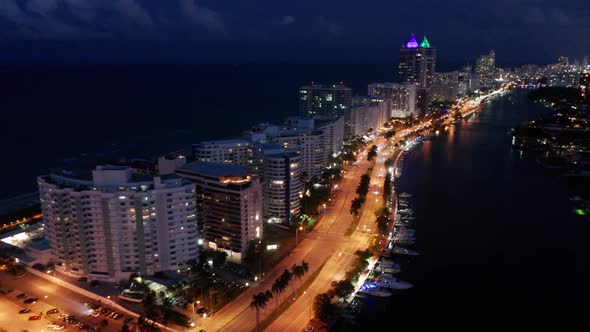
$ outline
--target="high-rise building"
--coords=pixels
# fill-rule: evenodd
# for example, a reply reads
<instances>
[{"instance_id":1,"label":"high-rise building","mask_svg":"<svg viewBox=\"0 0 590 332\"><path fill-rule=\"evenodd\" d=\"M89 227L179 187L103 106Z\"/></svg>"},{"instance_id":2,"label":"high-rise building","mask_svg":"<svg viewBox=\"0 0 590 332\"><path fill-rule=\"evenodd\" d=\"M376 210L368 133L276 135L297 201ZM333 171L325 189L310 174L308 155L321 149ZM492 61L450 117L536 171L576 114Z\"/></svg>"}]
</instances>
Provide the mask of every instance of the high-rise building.
<instances>
[{"instance_id":1,"label":"high-rise building","mask_svg":"<svg viewBox=\"0 0 590 332\"><path fill-rule=\"evenodd\" d=\"M352 96L352 90L348 87L341 84L313 84L299 87L299 114L305 117L324 116L332 118L337 117L344 116L345 135L349 134L350 111Z\"/></svg>"},{"instance_id":2,"label":"high-rise building","mask_svg":"<svg viewBox=\"0 0 590 332\"><path fill-rule=\"evenodd\" d=\"M194 186L190 181L171 175L159 176L134 174L129 166L97 166L89 180L52 174L38 177L38 181L41 204L46 231L52 255L58 267L67 273L99 279L117 280L128 277L133 272L150 275L162 270L175 269L178 265L198 256L198 240Z\"/></svg>"},{"instance_id":3,"label":"high-rise building","mask_svg":"<svg viewBox=\"0 0 590 332\"><path fill-rule=\"evenodd\" d=\"M271 138L272 143L281 144L284 148L296 151L300 153L302 178L304 181L308 181L316 177L320 176L325 167L327 166L328 160L325 150L325 133L321 130L315 129L311 130L307 129L292 129L280 131L279 135Z\"/></svg>"},{"instance_id":4,"label":"high-rise building","mask_svg":"<svg viewBox=\"0 0 590 332\"><path fill-rule=\"evenodd\" d=\"M477 59L475 71L478 82L480 88L490 88L494 86L496 77L495 53L492 49L488 55L482 55Z\"/></svg>"},{"instance_id":5,"label":"high-rise building","mask_svg":"<svg viewBox=\"0 0 590 332\"><path fill-rule=\"evenodd\" d=\"M251 175L244 167L237 165L200 162L192 162L176 170L176 174L194 182L197 206L197 218L200 232L208 247L217 250L222 250L228 253L228 259L239 262L245 255L251 241L262 238L263 228L263 208L262 186L259 178Z\"/></svg>"},{"instance_id":6,"label":"high-rise building","mask_svg":"<svg viewBox=\"0 0 590 332\"><path fill-rule=\"evenodd\" d=\"M352 94L352 90L347 86L340 84L313 84L311 85L301 86L299 89L299 112L301 116L312 117L317 115L334 117L335 116L342 116L350 109Z\"/></svg>"},{"instance_id":7,"label":"high-rise building","mask_svg":"<svg viewBox=\"0 0 590 332\"><path fill-rule=\"evenodd\" d=\"M431 89L432 95L432 100L445 101L455 101L459 93L459 71L451 71L453 72L435 73L433 84Z\"/></svg>"},{"instance_id":8,"label":"high-rise building","mask_svg":"<svg viewBox=\"0 0 590 332\"><path fill-rule=\"evenodd\" d=\"M264 148L263 164L264 194L264 219L271 223L283 223L290 224L293 218L299 214L301 209L300 201L303 188L301 180L301 163L299 153L291 150L285 149L279 144L266 144Z\"/></svg>"},{"instance_id":9,"label":"high-rise building","mask_svg":"<svg viewBox=\"0 0 590 332\"><path fill-rule=\"evenodd\" d=\"M371 97L355 97L353 100L353 107L351 113L352 134L356 136L361 136L369 134L384 126L382 125L389 120L391 116L391 99L382 99Z\"/></svg>"},{"instance_id":10,"label":"high-rise building","mask_svg":"<svg viewBox=\"0 0 590 332\"><path fill-rule=\"evenodd\" d=\"M194 157L196 161L234 164L246 167L249 167L251 163L252 153L252 148L251 143L247 140L238 138L236 139L232 139L208 141L201 142L192 146Z\"/></svg>"},{"instance_id":11,"label":"high-rise building","mask_svg":"<svg viewBox=\"0 0 590 332\"><path fill-rule=\"evenodd\" d=\"M315 129L323 131L324 135L324 151L328 159L332 156L336 155L342 149L344 138L344 116L335 117L316 116L312 118L302 117L288 117L286 120L286 125L292 129Z\"/></svg>"},{"instance_id":12,"label":"high-rise building","mask_svg":"<svg viewBox=\"0 0 590 332\"><path fill-rule=\"evenodd\" d=\"M391 99L391 112L390 117L401 118L405 118L415 113L416 99L416 85L409 83L400 84L388 82L383 83L371 83L368 87L368 93L371 98L379 98L384 100Z\"/></svg>"},{"instance_id":13,"label":"high-rise building","mask_svg":"<svg viewBox=\"0 0 590 332\"><path fill-rule=\"evenodd\" d=\"M431 86L436 64L436 49L432 47L425 36L419 45L413 34L407 43L403 45L400 51L399 75L401 83L411 83L420 88L427 88Z\"/></svg>"}]
</instances>

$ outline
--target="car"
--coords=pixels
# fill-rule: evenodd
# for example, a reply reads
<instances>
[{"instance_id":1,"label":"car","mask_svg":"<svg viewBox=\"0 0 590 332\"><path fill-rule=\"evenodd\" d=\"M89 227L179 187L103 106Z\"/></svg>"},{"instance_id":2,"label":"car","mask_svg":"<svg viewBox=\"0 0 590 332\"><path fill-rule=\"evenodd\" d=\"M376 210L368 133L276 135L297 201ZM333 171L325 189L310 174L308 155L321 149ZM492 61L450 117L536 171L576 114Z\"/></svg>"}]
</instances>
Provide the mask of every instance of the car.
<instances>
[{"instance_id":1,"label":"car","mask_svg":"<svg viewBox=\"0 0 590 332\"><path fill-rule=\"evenodd\" d=\"M90 286L94 287L98 287L100 284L101 283L97 280L93 280L90 282Z\"/></svg>"},{"instance_id":2,"label":"car","mask_svg":"<svg viewBox=\"0 0 590 332\"><path fill-rule=\"evenodd\" d=\"M19 314L23 314L30 313L31 311L31 309L26 308L28 309L23 309L19 311Z\"/></svg>"},{"instance_id":3,"label":"car","mask_svg":"<svg viewBox=\"0 0 590 332\"><path fill-rule=\"evenodd\" d=\"M81 330L86 330L90 329L90 326L89 325L85 323L82 323L78 325L78 328Z\"/></svg>"},{"instance_id":4,"label":"car","mask_svg":"<svg viewBox=\"0 0 590 332\"><path fill-rule=\"evenodd\" d=\"M49 315L58 313L60 311L56 308L49 310L45 313Z\"/></svg>"},{"instance_id":5,"label":"car","mask_svg":"<svg viewBox=\"0 0 590 332\"><path fill-rule=\"evenodd\" d=\"M78 278L78 281L81 282L87 282L88 280L88 278L86 277L82 277Z\"/></svg>"},{"instance_id":6,"label":"car","mask_svg":"<svg viewBox=\"0 0 590 332\"><path fill-rule=\"evenodd\" d=\"M119 313L117 313L117 315L113 318L116 320L118 320L124 317L125 316Z\"/></svg>"},{"instance_id":7,"label":"car","mask_svg":"<svg viewBox=\"0 0 590 332\"><path fill-rule=\"evenodd\" d=\"M50 327L54 330L63 330L65 329L65 325L55 324L54 323L53 327Z\"/></svg>"},{"instance_id":8,"label":"car","mask_svg":"<svg viewBox=\"0 0 590 332\"><path fill-rule=\"evenodd\" d=\"M31 298L24 300L24 303L29 304L33 304L37 302L38 300L38 298Z\"/></svg>"},{"instance_id":9,"label":"car","mask_svg":"<svg viewBox=\"0 0 590 332\"><path fill-rule=\"evenodd\" d=\"M44 265L40 263L37 263L33 265L32 268L40 271L45 271L46 268L45 265Z\"/></svg>"},{"instance_id":10,"label":"car","mask_svg":"<svg viewBox=\"0 0 590 332\"><path fill-rule=\"evenodd\" d=\"M95 311L90 314L92 317L96 317L100 316L100 312L96 311Z\"/></svg>"},{"instance_id":11,"label":"car","mask_svg":"<svg viewBox=\"0 0 590 332\"><path fill-rule=\"evenodd\" d=\"M24 298L28 296L28 294L26 293L22 293L18 295L17 294L16 298Z\"/></svg>"},{"instance_id":12,"label":"car","mask_svg":"<svg viewBox=\"0 0 590 332\"><path fill-rule=\"evenodd\" d=\"M199 308L197 311L198 314L202 314L206 312L208 309L205 307L201 307L203 308Z\"/></svg>"},{"instance_id":13,"label":"car","mask_svg":"<svg viewBox=\"0 0 590 332\"><path fill-rule=\"evenodd\" d=\"M334 287L336 286L338 282L335 280L331 282L331 286Z\"/></svg>"},{"instance_id":14,"label":"car","mask_svg":"<svg viewBox=\"0 0 590 332\"><path fill-rule=\"evenodd\" d=\"M30 320L40 320L41 318L40 316L36 315L32 316L31 316L27 319Z\"/></svg>"}]
</instances>

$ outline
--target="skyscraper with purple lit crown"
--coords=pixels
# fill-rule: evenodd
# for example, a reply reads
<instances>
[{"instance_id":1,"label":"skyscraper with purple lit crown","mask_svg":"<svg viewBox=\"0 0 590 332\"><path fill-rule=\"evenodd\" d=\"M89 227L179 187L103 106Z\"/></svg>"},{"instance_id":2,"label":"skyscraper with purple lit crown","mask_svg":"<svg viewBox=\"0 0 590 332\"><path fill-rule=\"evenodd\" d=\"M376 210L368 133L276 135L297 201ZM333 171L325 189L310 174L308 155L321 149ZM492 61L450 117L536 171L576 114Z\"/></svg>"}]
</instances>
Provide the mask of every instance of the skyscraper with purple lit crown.
<instances>
[{"instance_id":1,"label":"skyscraper with purple lit crown","mask_svg":"<svg viewBox=\"0 0 590 332\"><path fill-rule=\"evenodd\" d=\"M408 42L404 44L400 50L399 74L401 83L413 83L419 88L428 88L431 86L435 70L436 58L436 49L432 47L425 36L421 43L419 45L413 33Z\"/></svg>"}]
</instances>

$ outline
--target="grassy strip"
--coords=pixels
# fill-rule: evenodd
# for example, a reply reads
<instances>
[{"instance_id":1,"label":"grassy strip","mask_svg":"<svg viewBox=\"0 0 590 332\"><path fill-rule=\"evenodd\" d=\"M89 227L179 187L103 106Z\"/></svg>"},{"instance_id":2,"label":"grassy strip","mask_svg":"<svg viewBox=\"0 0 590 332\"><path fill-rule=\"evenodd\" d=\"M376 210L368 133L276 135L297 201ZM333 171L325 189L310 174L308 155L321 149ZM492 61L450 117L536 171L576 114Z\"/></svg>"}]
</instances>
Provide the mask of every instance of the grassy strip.
<instances>
[{"instance_id":1,"label":"grassy strip","mask_svg":"<svg viewBox=\"0 0 590 332\"><path fill-rule=\"evenodd\" d=\"M356 229L360 220L360 217L358 218L353 217L353 220L347 229L345 233L345 236L351 236L354 232Z\"/></svg>"},{"instance_id":2,"label":"grassy strip","mask_svg":"<svg viewBox=\"0 0 590 332\"><path fill-rule=\"evenodd\" d=\"M315 280L329 259L331 258L332 254L330 254L325 260L319 268L311 275L309 277L296 292L295 299L294 301L288 300L281 303L271 314L261 321L259 327L262 332L269 326L293 304L302 294L302 290L307 289ZM256 332L258 328L254 327L250 332Z\"/></svg>"}]
</instances>

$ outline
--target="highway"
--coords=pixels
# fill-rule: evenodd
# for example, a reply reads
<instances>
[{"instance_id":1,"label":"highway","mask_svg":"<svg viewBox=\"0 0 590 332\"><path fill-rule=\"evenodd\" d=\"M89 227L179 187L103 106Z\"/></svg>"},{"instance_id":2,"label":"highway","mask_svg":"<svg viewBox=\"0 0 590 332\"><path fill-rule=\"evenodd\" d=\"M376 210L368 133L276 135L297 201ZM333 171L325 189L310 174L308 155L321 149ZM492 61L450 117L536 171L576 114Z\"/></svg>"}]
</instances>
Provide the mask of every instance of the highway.
<instances>
[{"instance_id":1,"label":"highway","mask_svg":"<svg viewBox=\"0 0 590 332\"><path fill-rule=\"evenodd\" d=\"M305 295L301 297L268 327L266 331L301 331L313 316L313 301L316 295L326 292L331 288L331 281L344 279L346 272L351 266L355 259L354 251L363 250L370 246L378 234L375 211L383 204L382 187L384 180L379 174L385 175L384 163L392 152L379 149L371 175L371 183L373 187L369 191L361 212L359 221L355 231L350 237L344 235L344 231L348 228L349 218L346 225L341 224L335 227L325 224L336 234L342 236L336 244L335 253L324 267L316 279L307 289ZM360 177L369 167L371 163L365 160L361 160L358 167L364 171L356 176ZM346 214L350 216L348 209L350 202L355 196L356 185L353 190L353 195L345 200ZM380 144L385 146L386 139L379 139L370 144ZM379 195L373 194L374 190L379 190Z\"/></svg>"},{"instance_id":2,"label":"highway","mask_svg":"<svg viewBox=\"0 0 590 332\"><path fill-rule=\"evenodd\" d=\"M371 163L364 160L356 166L350 166L338 186L333 205L328 207L327 213L312 232L310 232L294 251L285 259L266 275L264 279L256 283L231 303L222 308L213 318L199 319L197 323L208 331L249 331L255 328L255 311L249 308L252 295L261 291L269 290L276 279L284 270L291 268L293 264L300 264L303 259L309 263L309 272L303 277L301 281L295 280L290 283L297 287L301 284L322 265L328 256L332 254L332 258L326 264L313 285L327 283L328 286L336 274L324 271L337 271L343 276L345 271L340 271L342 266L347 266L355 258L351 255L362 242L367 243L366 239L368 235L364 237L353 237L354 242L344 235L353 218L349 213L350 202L356 195L355 191L360 181L360 175L365 174ZM276 305L273 298L266 309L260 312L261 321L270 314ZM292 295L292 289L288 289L280 298L281 302L291 298L286 295ZM364 210L369 212L361 215L361 220L371 214L374 223L373 209L369 207ZM339 255L340 251L348 253L347 255ZM304 327L307 320L299 326ZM300 298L306 299L306 294ZM307 309L304 313L310 313Z\"/></svg>"}]
</instances>

